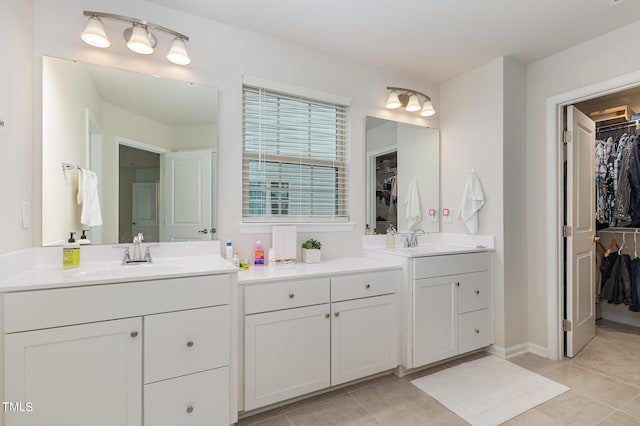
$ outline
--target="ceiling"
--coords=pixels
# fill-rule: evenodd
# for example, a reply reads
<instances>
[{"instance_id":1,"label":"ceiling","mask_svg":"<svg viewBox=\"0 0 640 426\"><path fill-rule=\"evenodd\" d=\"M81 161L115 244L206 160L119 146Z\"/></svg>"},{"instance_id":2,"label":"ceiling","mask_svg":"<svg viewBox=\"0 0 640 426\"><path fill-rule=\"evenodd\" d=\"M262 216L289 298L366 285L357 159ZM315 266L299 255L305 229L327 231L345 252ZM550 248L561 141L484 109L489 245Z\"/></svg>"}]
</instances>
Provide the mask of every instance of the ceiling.
<instances>
[{"instance_id":1,"label":"ceiling","mask_svg":"<svg viewBox=\"0 0 640 426\"><path fill-rule=\"evenodd\" d=\"M501 56L509 56L528 64L599 36L640 19L640 0L395 0L391 1L345 0L147 0L157 4L302 45L372 66L395 71L437 82L441 82L462 74Z\"/></svg>"}]
</instances>

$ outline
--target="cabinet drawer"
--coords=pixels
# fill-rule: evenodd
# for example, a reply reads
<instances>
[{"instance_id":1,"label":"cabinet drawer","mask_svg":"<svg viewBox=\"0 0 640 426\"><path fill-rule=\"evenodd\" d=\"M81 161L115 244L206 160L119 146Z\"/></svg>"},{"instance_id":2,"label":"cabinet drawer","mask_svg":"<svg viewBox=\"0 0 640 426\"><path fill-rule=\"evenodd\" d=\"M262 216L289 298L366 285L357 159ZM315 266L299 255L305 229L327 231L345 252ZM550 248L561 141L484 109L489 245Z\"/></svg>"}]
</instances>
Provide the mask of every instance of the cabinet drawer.
<instances>
[{"instance_id":1,"label":"cabinet drawer","mask_svg":"<svg viewBox=\"0 0 640 426\"><path fill-rule=\"evenodd\" d=\"M9 293L4 295L4 329L6 333L123 318L210 306L228 304L230 299L230 278L228 274L222 274L110 284Z\"/></svg>"},{"instance_id":2,"label":"cabinet drawer","mask_svg":"<svg viewBox=\"0 0 640 426\"><path fill-rule=\"evenodd\" d=\"M329 293L330 283L328 278L315 279L249 286L245 287L245 314L249 314L272 311L283 309L321 304L329 302Z\"/></svg>"},{"instance_id":3,"label":"cabinet drawer","mask_svg":"<svg viewBox=\"0 0 640 426\"><path fill-rule=\"evenodd\" d=\"M144 320L145 336L144 347L145 383L149 383L170 378L215 368L229 364L230 315L228 306L213 307L146 316Z\"/></svg>"},{"instance_id":4,"label":"cabinet drawer","mask_svg":"<svg viewBox=\"0 0 640 426\"><path fill-rule=\"evenodd\" d=\"M230 425L229 398L229 371L227 366L219 369L212 370L146 385L144 387L144 426L197 426Z\"/></svg>"},{"instance_id":5,"label":"cabinet drawer","mask_svg":"<svg viewBox=\"0 0 640 426\"><path fill-rule=\"evenodd\" d=\"M400 279L400 275L399 271L386 271L380 272L349 275L331 278L331 300L332 302L394 293L398 291Z\"/></svg>"},{"instance_id":6,"label":"cabinet drawer","mask_svg":"<svg viewBox=\"0 0 640 426\"><path fill-rule=\"evenodd\" d=\"M422 257L414 259L414 269L413 274L415 279L448 275L488 270L490 269L490 253L483 252L481 253L475 253Z\"/></svg>"},{"instance_id":7,"label":"cabinet drawer","mask_svg":"<svg viewBox=\"0 0 640 426\"><path fill-rule=\"evenodd\" d=\"M490 309L484 309L477 311L471 312L459 315L459 353L464 353L487 346L492 342L492 332L490 328Z\"/></svg>"},{"instance_id":8,"label":"cabinet drawer","mask_svg":"<svg viewBox=\"0 0 640 426\"><path fill-rule=\"evenodd\" d=\"M488 308L490 304L490 280L488 271L477 272L464 274L460 274L459 279L460 284L459 289L459 313L464 313L478 310Z\"/></svg>"}]
</instances>

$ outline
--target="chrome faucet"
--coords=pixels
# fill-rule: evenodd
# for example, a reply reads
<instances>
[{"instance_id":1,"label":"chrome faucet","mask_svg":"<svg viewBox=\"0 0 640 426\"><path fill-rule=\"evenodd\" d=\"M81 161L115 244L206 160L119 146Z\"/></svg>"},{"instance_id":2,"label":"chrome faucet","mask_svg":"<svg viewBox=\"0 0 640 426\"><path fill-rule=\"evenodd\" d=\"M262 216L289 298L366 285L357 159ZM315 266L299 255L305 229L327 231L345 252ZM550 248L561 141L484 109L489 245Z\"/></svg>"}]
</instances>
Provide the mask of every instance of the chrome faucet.
<instances>
[{"instance_id":1,"label":"chrome faucet","mask_svg":"<svg viewBox=\"0 0 640 426\"><path fill-rule=\"evenodd\" d=\"M129 247L125 247L124 256L122 262L123 265L130 264L148 263L152 263L150 248L148 245L146 248L144 258L142 257L140 245L144 239L143 234L139 233L133 237L133 257L131 257L130 251Z\"/></svg>"},{"instance_id":2,"label":"chrome faucet","mask_svg":"<svg viewBox=\"0 0 640 426\"><path fill-rule=\"evenodd\" d=\"M417 239L418 234L424 235L425 233L426 232L422 229L418 228L414 230L413 230L410 236L405 236L405 246L406 248L411 247L417 247L418 245L418 237Z\"/></svg>"}]
</instances>

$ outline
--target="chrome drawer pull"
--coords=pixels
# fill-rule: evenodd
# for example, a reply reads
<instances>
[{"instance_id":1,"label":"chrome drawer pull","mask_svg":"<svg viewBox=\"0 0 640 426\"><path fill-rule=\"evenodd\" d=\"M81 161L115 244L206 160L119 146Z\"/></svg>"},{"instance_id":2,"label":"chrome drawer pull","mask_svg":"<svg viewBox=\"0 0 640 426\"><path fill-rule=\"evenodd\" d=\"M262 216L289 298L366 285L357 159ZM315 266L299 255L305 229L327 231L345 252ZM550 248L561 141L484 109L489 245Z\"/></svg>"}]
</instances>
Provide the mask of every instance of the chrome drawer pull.
<instances>
[{"instance_id":1,"label":"chrome drawer pull","mask_svg":"<svg viewBox=\"0 0 640 426\"><path fill-rule=\"evenodd\" d=\"M290 293L289 296L290 299L293 299L294 298L294 294L292 293Z\"/></svg>"},{"instance_id":2,"label":"chrome drawer pull","mask_svg":"<svg viewBox=\"0 0 640 426\"><path fill-rule=\"evenodd\" d=\"M194 342L191 340L189 340L186 344L186 346L190 348L194 346Z\"/></svg>"},{"instance_id":3,"label":"chrome drawer pull","mask_svg":"<svg viewBox=\"0 0 640 426\"><path fill-rule=\"evenodd\" d=\"M366 284L365 287L367 289L368 289L372 286L370 284Z\"/></svg>"},{"instance_id":4,"label":"chrome drawer pull","mask_svg":"<svg viewBox=\"0 0 640 426\"><path fill-rule=\"evenodd\" d=\"M477 295L481 292L479 290L475 290L475 294Z\"/></svg>"},{"instance_id":5,"label":"chrome drawer pull","mask_svg":"<svg viewBox=\"0 0 640 426\"><path fill-rule=\"evenodd\" d=\"M138 331L132 331L130 334L130 335L132 338L136 338L138 335Z\"/></svg>"},{"instance_id":6,"label":"chrome drawer pull","mask_svg":"<svg viewBox=\"0 0 640 426\"><path fill-rule=\"evenodd\" d=\"M336 317L337 317L341 314L339 312L335 312L334 315Z\"/></svg>"},{"instance_id":7,"label":"chrome drawer pull","mask_svg":"<svg viewBox=\"0 0 640 426\"><path fill-rule=\"evenodd\" d=\"M325 318L329 318L330 316L329 312L328 314L327 312L325 315Z\"/></svg>"},{"instance_id":8,"label":"chrome drawer pull","mask_svg":"<svg viewBox=\"0 0 640 426\"><path fill-rule=\"evenodd\" d=\"M194 407L190 405L186 408L186 412L190 414L191 413L194 411Z\"/></svg>"},{"instance_id":9,"label":"chrome drawer pull","mask_svg":"<svg viewBox=\"0 0 640 426\"><path fill-rule=\"evenodd\" d=\"M476 329L474 330L476 334L479 334L480 330L478 329Z\"/></svg>"}]
</instances>

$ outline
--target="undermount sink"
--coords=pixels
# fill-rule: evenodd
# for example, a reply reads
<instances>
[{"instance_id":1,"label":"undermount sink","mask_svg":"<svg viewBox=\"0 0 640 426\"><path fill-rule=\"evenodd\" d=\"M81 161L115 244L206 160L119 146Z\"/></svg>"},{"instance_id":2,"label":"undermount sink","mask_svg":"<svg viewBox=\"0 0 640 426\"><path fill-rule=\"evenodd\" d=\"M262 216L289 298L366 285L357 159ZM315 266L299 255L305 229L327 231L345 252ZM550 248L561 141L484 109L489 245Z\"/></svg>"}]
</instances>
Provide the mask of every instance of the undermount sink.
<instances>
[{"instance_id":1,"label":"undermount sink","mask_svg":"<svg viewBox=\"0 0 640 426\"><path fill-rule=\"evenodd\" d=\"M77 269L68 271L72 274L80 278L105 279L120 277L153 275L156 274L165 274L175 272L179 272L183 267L183 265L175 262L158 262L154 261L153 263L133 263L124 265L111 263L91 263L81 266Z\"/></svg>"}]
</instances>

